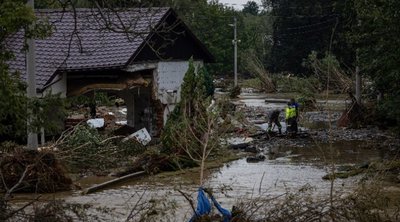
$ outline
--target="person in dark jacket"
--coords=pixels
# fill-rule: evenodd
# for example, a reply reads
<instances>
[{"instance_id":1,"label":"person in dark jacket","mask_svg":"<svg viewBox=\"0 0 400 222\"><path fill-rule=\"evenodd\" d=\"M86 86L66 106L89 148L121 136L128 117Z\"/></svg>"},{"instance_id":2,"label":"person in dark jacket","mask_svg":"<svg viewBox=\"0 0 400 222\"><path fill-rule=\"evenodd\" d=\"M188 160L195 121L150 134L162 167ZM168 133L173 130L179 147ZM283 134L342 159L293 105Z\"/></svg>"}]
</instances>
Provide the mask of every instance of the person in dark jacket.
<instances>
[{"instance_id":1,"label":"person in dark jacket","mask_svg":"<svg viewBox=\"0 0 400 222\"><path fill-rule=\"evenodd\" d=\"M279 134L283 133L281 131L281 129L282 127L279 120L279 116L281 111L278 109L274 110L269 114L268 130L268 133L272 132L272 128L273 122L278 128Z\"/></svg>"}]
</instances>

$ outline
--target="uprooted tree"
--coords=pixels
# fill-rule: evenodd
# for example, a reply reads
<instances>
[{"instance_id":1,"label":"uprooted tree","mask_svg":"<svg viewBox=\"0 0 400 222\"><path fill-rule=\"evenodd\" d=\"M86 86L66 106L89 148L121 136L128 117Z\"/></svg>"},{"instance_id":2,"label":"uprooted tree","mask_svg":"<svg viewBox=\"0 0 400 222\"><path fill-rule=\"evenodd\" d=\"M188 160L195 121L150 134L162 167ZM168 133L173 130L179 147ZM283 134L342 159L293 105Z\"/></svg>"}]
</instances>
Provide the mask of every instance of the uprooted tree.
<instances>
[{"instance_id":1,"label":"uprooted tree","mask_svg":"<svg viewBox=\"0 0 400 222\"><path fill-rule=\"evenodd\" d=\"M267 70L262 63L262 61L253 53L255 52L248 52L245 61L247 68L247 70L251 72L254 76L260 80L261 84L261 88L267 93L271 93L276 92L276 85L273 81L271 75Z\"/></svg>"},{"instance_id":2,"label":"uprooted tree","mask_svg":"<svg viewBox=\"0 0 400 222\"><path fill-rule=\"evenodd\" d=\"M342 93L351 91L353 89L352 85L352 81L350 77L351 75L344 71L341 67L338 60L336 59L334 55L327 53L324 58L319 58L317 51L312 51L309 55L305 63L306 66L313 71L314 76L318 79L321 85L321 89L326 86L326 90L334 90L338 91Z\"/></svg>"},{"instance_id":3,"label":"uprooted tree","mask_svg":"<svg viewBox=\"0 0 400 222\"><path fill-rule=\"evenodd\" d=\"M358 103L352 92L354 90L352 78L353 74L351 71L343 69L334 55L327 53L324 58L319 58L318 53L313 50L303 64L313 71L313 76L307 80L309 83L304 87L300 87L298 91L307 96L304 97L312 98L312 101L316 102L315 94L325 90L328 96L330 91L338 93L344 93L348 94L349 103L338 121L338 126L357 128L363 124L365 111L363 105ZM315 84L310 81L315 80Z\"/></svg>"}]
</instances>

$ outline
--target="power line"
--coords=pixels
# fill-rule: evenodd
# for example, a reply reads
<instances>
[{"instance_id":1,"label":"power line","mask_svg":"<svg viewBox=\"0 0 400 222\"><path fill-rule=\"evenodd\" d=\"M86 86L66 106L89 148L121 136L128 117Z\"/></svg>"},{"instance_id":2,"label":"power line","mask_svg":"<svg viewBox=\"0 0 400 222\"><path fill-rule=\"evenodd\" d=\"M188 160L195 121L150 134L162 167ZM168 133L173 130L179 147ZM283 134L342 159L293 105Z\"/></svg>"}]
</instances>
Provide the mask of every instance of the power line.
<instances>
[{"instance_id":1,"label":"power line","mask_svg":"<svg viewBox=\"0 0 400 222\"><path fill-rule=\"evenodd\" d=\"M305 25L293 27L282 29L285 30L297 30L301 29L315 27L324 24L328 24L333 22L334 21L338 21L338 17L334 17L334 18L326 20L326 21L315 23L309 25ZM288 35L300 33L306 33L313 30L307 30L309 31L301 32L296 32L298 31L292 32L287 32L280 35ZM187 19L201 19L199 20L205 19L209 20L209 18L203 17L197 17L193 18L191 17L187 17ZM322 29L329 27L332 27L330 26L326 26ZM232 19L232 17L228 16L230 17L225 17ZM321 28L317 29L315 30L321 30L319 29Z\"/></svg>"},{"instance_id":2,"label":"power line","mask_svg":"<svg viewBox=\"0 0 400 222\"><path fill-rule=\"evenodd\" d=\"M286 30L300 29L305 28L317 26L322 24L326 24L332 22L330 21L334 21L338 19L338 17L334 17L334 18L329 19L325 21L311 24L310 25L306 25L294 27L286 28Z\"/></svg>"},{"instance_id":3,"label":"power line","mask_svg":"<svg viewBox=\"0 0 400 222\"><path fill-rule=\"evenodd\" d=\"M282 36L287 36L298 35L308 33L319 31L326 30L324 29L332 28L332 26L326 26L318 29L314 29L301 32L286 33L280 34L282 33L278 33L275 35L279 37Z\"/></svg>"}]
</instances>

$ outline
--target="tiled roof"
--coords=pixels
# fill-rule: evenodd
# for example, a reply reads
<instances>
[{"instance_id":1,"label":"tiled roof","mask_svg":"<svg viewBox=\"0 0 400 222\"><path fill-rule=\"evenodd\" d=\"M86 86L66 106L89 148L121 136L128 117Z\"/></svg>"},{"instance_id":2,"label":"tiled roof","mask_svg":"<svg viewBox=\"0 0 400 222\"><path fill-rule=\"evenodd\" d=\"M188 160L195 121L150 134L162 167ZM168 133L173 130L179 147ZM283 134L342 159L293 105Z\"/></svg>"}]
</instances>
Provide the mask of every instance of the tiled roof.
<instances>
[{"instance_id":1,"label":"tiled roof","mask_svg":"<svg viewBox=\"0 0 400 222\"><path fill-rule=\"evenodd\" d=\"M36 80L37 88L42 89L51 79L56 71L63 71L82 70L119 67L126 65L132 56L144 42L151 32L152 28L156 27L167 13L170 8L136 8L134 9L129 9L116 13L104 11L102 16L98 10L84 9L76 9L76 17L72 11L65 12L60 10L39 10L35 12L39 18L48 19L53 26L53 32L51 36L42 40L36 40ZM25 52L22 50L24 45L23 33L22 31L9 38L7 45L15 52L15 59L9 62L11 70L18 70L24 80L26 79ZM111 21L111 31L105 21Z\"/></svg>"}]
</instances>

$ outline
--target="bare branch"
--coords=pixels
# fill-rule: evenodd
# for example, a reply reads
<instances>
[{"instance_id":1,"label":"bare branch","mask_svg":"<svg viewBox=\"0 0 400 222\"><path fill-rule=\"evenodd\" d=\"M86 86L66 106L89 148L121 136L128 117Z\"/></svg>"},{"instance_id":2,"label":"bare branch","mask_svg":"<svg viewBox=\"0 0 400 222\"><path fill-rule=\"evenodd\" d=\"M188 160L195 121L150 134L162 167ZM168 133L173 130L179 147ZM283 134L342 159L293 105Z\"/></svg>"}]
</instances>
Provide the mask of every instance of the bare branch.
<instances>
[{"instance_id":1,"label":"bare branch","mask_svg":"<svg viewBox=\"0 0 400 222\"><path fill-rule=\"evenodd\" d=\"M146 193L147 192L142 192L142 193L139 198L136 202L134 206L131 210L126 220L126 222L127 222L135 218L135 216L137 216L141 211L141 209L138 209L138 208ZM134 196L136 194L135 192Z\"/></svg>"},{"instance_id":2,"label":"bare branch","mask_svg":"<svg viewBox=\"0 0 400 222\"><path fill-rule=\"evenodd\" d=\"M12 188L8 189L4 197L5 200L7 201L16 188L18 188L21 184L25 178L26 175L29 170L31 169L32 165L27 165L25 169L18 181Z\"/></svg>"},{"instance_id":3,"label":"bare branch","mask_svg":"<svg viewBox=\"0 0 400 222\"><path fill-rule=\"evenodd\" d=\"M22 211L29 206L30 206L36 202L41 198L41 195L38 196L34 199L25 204L21 207L19 209L15 210L6 216L6 218L11 218L16 214L17 214Z\"/></svg>"},{"instance_id":4,"label":"bare branch","mask_svg":"<svg viewBox=\"0 0 400 222\"><path fill-rule=\"evenodd\" d=\"M193 211L194 214L196 212L193 201L191 198L189 198L187 194L186 194L182 191L178 189L177 191L182 194L182 195L189 203Z\"/></svg>"}]
</instances>

